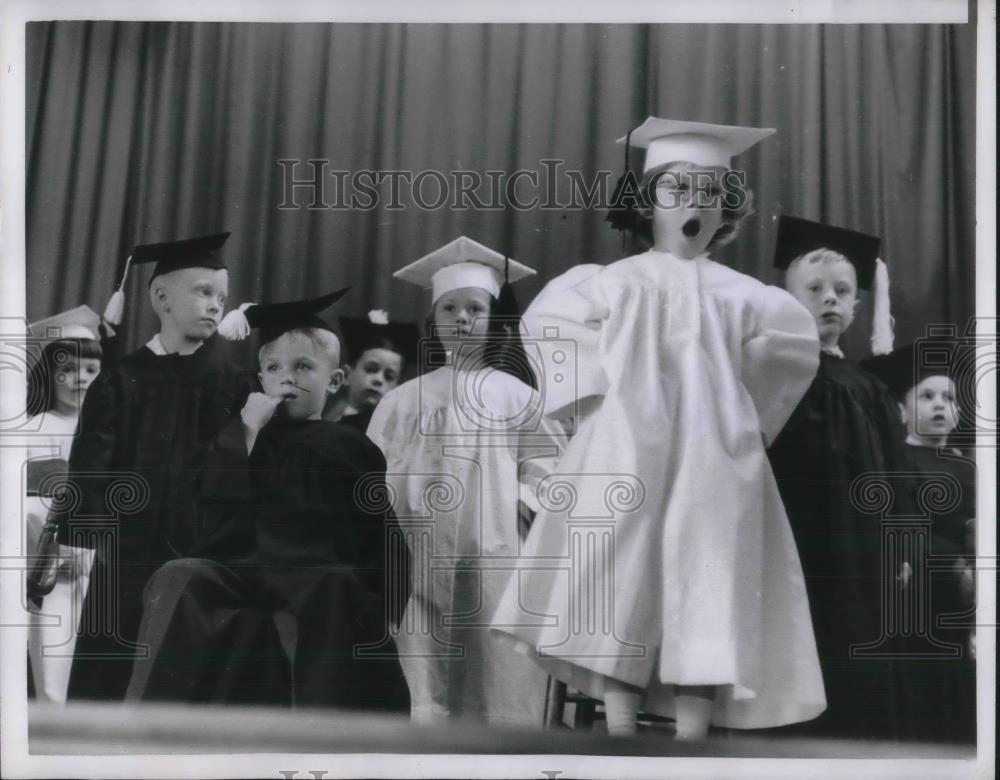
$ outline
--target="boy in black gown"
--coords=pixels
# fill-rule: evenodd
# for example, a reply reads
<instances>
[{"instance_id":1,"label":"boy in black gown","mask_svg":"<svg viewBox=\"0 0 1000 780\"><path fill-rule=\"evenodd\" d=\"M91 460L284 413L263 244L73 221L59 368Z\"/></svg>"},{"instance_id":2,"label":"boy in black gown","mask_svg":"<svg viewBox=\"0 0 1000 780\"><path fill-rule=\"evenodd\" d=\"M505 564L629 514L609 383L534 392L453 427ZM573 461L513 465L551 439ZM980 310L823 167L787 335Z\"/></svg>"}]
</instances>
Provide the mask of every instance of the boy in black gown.
<instances>
[{"instance_id":1,"label":"boy in black gown","mask_svg":"<svg viewBox=\"0 0 1000 780\"><path fill-rule=\"evenodd\" d=\"M885 636L884 603L902 569L884 559L882 517L862 506L852 488L857 478L889 479L910 470L901 447L905 435L896 402L882 382L845 357L838 345L839 337L853 321L859 288L869 290L875 286L879 238L791 217L781 217L774 266L787 270L785 287L814 315L821 343L820 365L816 378L768 452L800 553L829 707L819 718L790 730L801 733L890 739L900 737L901 684ZM892 511L906 515L906 498L898 492Z\"/></svg>"},{"instance_id":2,"label":"boy in black gown","mask_svg":"<svg viewBox=\"0 0 1000 780\"><path fill-rule=\"evenodd\" d=\"M204 557L169 562L153 576L147 589L140 640L151 648L149 660L137 661L128 694L128 700L235 701L273 701L276 676L267 670L287 665L287 658L274 641L273 612L291 611L297 626L290 685L279 703L409 712L409 694L387 627L405 605L407 568L401 538L389 539L395 524L386 500L385 461L380 450L359 431L320 419L326 398L342 381L338 338L316 314L339 298L342 291L308 301L247 308L246 322L261 329L260 378L265 393L251 393L241 413L207 449L201 462L198 494L204 510L215 520L213 540L202 548ZM234 612L261 617L259 634L234 632L229 622Z\"/></svg>"},{"instance_id":3,"label":"boy in black gown","mask_svg":"<svg viewBox=\"0 0 1000 780\"><path fill-rule=\"evenodd\" d=\"M914 469L909 491L920 515L929 518L929 528L910 542L921 555L912 565L920 568L909 576L903 605L916 615L911 630L897 638L906 685L906 734L926 740L973 743L975 739L975 667L973 650L975 526L976 504L976 464L948 441L958 424L960 413L956 381L975 376L975 352L946 337L930 337L865 362L865 366L884 381L898 401L906 431L905 450ZM961 397L971 398L968 386Z\"/></svg>"},{"instance_id":4,"label":"boy in black gown","mask_svg":"<svg viewBox=\"0 0 1000 780\"><path fill-rule=\"evenodd\" d=\"M341 398L333 399L324 412L324 419L338 421L365 433L374 411L383 396L398 385L405 369L415 365L419 331L413 323L390 323L385 312L376 310L369 313L367 318L340 317L339 321L345 347L347 372Z\"/></svg>"},{"instance_id":5,"label":"boy in black gown","mask_svg":"<svg viewBox=\"0 0 1000 780\"><path fill-rule=\"evenodd\" d=\"M100 373L87 393L69 463L69 480L76 486L77 502L52 513L49 525L57 526L60 543L97 549L89 589L85 598L68 693L70 698L122 700L129 680L141 613L141 594L149 576L164 562L190 552L197 540L190 470L186 466L196 449L224 427L232 410L239 410L249 389L246 375L227 359L226 350L215 335L228 291L228 272L219 253L229 233L205 237L137 247L130 258L131 265L156 262L149 288L151 304L160 321L160 330L147 344Z\"/></svg>"}]
</instances>

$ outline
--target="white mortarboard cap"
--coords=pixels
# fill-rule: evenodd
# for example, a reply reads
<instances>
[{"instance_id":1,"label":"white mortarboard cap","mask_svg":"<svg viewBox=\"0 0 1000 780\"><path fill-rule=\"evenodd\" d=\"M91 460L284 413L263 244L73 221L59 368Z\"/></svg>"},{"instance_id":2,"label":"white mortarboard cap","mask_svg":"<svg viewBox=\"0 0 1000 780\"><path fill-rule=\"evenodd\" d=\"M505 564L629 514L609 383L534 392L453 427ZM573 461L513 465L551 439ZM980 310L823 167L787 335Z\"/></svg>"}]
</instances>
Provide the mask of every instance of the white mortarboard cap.
<instances>
[{"instance_id":1,"label":"white mortarboard cap","mask_svg":"<svg viewBox=\"0 0 1000 780\"><path fill-rule=\"evenodd\" d=\"M64 339L81 339L98 340L98 329L100 322L100 316L86 304L74 308L32 323L28 325L28 331L33 338L49 341Z\"/></svg>"},{"instance_id":2,"label":"white mortarboard cap","mask_svg":"<svg viewBox=\"0 0 1000 780\"><path fill-rule=\"evenodd\" d=\"M505 256L465 236L461 236L395 272L394 277L426 288L432 287L432 300L435 301L447 292L467 287L476 287L487 290L494 298L498 296L505 279L505 269L511 283L536 273L534 269Z\"/></svg>"},{"instance_id":3,"label":"white mortarboard cap","mask_svg":"<svg viewBox=\"0 0 1000 780\"><path fill-rule=\"evenodd\" d=\"M672 162L686 161L705 167L716 166L730 168L732 158L775 132L768 128L753 128L666 119L655 117L648 117L643 124L633 130L629 142L631 146L647 149L644 166L644 171ZM628 136L618 139L617 143L624 144Z\"/></svg>"}]
</instances>

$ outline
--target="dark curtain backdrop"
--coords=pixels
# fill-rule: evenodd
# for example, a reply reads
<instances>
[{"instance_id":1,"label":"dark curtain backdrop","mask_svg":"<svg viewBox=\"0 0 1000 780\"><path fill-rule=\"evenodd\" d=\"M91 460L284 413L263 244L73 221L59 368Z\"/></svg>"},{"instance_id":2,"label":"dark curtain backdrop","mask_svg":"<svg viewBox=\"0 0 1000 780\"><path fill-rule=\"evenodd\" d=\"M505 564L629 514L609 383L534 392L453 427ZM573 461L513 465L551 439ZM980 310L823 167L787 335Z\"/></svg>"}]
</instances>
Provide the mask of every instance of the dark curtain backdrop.
<instances>
[{"instance_id":1,"label":"dark curtain backdrop","mask_svg":"<svg viewBox=\"0 0 1000 780\"><path fill-rule=\"evenodd\" d=\"M546 280L580 262L610 262L622 255L622 241L593 209L468 210L404 208L399 210L278 209L284 197L281 159L326 159L330 169L542 170L542 159L558 159L589 178L601 169L620 174L623 150L613 141L649 115L777 128L777 134L738 159L756 195L756 213L718 258L767 282L779 281L771 266L777 214L784 212L880 234L890 269L898 345L910 341L930 322L964 323L974 312L975 30L969 26L533 25L426 25L50 22L27 25L27 269L29 318L38 318L85 302L100 312L132 245L230 229L231 301L276 301L353 285L339 312L358 316L372 308L387 308L394 319L424 320L429 297L391 278L392 271L463 232L537 268L539 276L518 286L526 304ZM148 267L130 275L124 328L129 349L143 343L157 328L147 302ZM843 344L856 359L868 356L869 300ZM424 194L433 200L437 188L429 181Z\"/></svg>"}]
</instances>

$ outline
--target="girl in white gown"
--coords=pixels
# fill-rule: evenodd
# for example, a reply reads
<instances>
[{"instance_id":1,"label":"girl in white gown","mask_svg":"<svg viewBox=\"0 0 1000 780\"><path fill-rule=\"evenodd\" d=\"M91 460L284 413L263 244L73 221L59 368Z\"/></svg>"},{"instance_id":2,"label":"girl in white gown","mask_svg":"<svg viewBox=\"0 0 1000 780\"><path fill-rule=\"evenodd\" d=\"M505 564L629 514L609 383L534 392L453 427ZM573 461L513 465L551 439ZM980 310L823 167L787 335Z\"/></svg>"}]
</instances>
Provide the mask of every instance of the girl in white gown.
<instances>
[{"instance_id":1,"label":"girl in white gown","mask_svg":"<svg viewBox=\"0 0 1000 780\"><path fill-rule=\"evenodd\" d=\"M42 339L57 337L46 344L28 379L28 424L34 433L27 454L28 494L25 498L26 546L30 555L35 553L52 499L47 496L66 469L85 393L101 369L102 350L97 335L99 316L85 305L29 326L31 333ZM93 551L59 545L59 565L54 586L39 606L34 604L30 614L29 649L35 694L39 700L65 702L80 613L92 562Z\"/></svg>"},{"instance_id":2,"label":"girl in white gown","mask_svg":"<svg viewBox=\"0 0 1000 780\"><path fill-rule=\"evenodd\" d=\"M521 576L511 580L495 618L495 628L557 678L605 703L609 730L616 735L635 733L637 709L676 718L678 738L702 738L710 725L755 729L811 719L825 708L825 698L802 573L794 540L764 451L811 383L817 367L818 341L812 317L791 295L712 261L707 252L732 237L750 208L750 195L731 171L730 158L773 131L651 119L630 134L632 145L647 147L641 217L651 220L653 249L609 265L579 265L549 283L524 313L524 330L533 338L549 335L542 392L548 417L576 419L576 429L554 475L540 485L541 508L526 543ZM572 343L575 360L567 360L566 342Z\"/></svg>"},{"instance_id":3,"label":"girl in white gown","mask_svg":"<svg viewBox=\"0 0 1000 780\"><path fill-rule=\"evenodd\" d=\"M490 621L520 553L519 526L536 508L535 485L551 468L565 438L558 424L541 418L542 402L535 390L515 375L530 379L516 353L507 351L497 305L510 298L508 285L501 285L507 265L512 282L533 271L464 236L395 273L398 278L432 288L433 308L431 331L439 349L424 350L425 355L437 353L439 366L387 393L375 410L367 434L384 452L394 508L411 550L413 578L411 598L395 641L411 694L413 720L426 723L459 716L497 725L543 726L547 678L545 672L490 633ZM517 335L516 317L506 325Z\"/></svg>"}]
</instances>

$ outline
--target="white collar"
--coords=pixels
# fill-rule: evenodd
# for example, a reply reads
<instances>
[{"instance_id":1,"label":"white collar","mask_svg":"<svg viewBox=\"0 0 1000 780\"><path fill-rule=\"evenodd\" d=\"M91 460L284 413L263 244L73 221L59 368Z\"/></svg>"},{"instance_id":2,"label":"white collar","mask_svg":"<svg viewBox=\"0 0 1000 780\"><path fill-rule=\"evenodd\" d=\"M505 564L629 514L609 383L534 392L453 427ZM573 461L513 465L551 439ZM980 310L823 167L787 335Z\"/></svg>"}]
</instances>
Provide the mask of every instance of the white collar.
<instances>
[{"instance_id":1,"label":"white collar","mask_svg":"<svg viewBox=\"0 0 1000 780\"><path fill-rule=\"evenodd\" d=\"M917 438L911 433L907 433L906 444L917 447L927 448L925 449L943 450L952 452L957 451L946 445L928 445Z\"/></svg>"},{"instance_id":2,"label":"white collar","mask_svg":"<svg viewBox=\"0 0 1000 780\"><path fill-rule=\"evenodd\" d=\"M163 356L176 353L168 353L162 343L159 332L147 342L145 346L156 355ZM198 345L192 353L197 351L202 345L203 342L198 344Z\"/></svg>"},{"instance_id":3,"label":"white collar","mask_svg":"<svg viewBox=\"0 0 1000 780\"><path fill-rule=\"evenodd\" d=\"M844 352L836 345L832 347L821 347L821 352L841 359L846 359Z\"/></svg>"}]
</instances>

